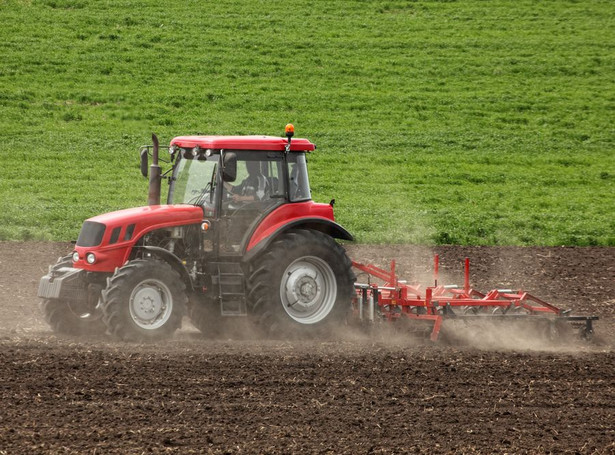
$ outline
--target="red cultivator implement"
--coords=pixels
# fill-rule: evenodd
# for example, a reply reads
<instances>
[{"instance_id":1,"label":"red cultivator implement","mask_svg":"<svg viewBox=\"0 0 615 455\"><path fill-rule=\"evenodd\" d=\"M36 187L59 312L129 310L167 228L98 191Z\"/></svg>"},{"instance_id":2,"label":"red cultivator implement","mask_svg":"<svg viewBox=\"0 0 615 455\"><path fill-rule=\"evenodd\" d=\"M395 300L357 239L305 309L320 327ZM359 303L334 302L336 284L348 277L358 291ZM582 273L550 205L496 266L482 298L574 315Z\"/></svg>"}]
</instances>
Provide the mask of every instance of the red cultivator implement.
<instances>
[{"instance_id":1,"label":"red cultivator implement","mask_svg":"<svg viewBox=\"0 0 615 455\"><path fill-rule=\"evenodd\" d=\"M421 289L421 285L410 285L396 276L395 261L391 261L391 266L389 271L374 266L353 262L353 266L368 275L368 283L355 283L356 295L352 305L359 320L370 323L384 321L396 323L414 321L430 328L430 339L437 342L443 321L448 319L493 321L498 320L519 320L531 318L535 321L545 321L549 336L554 336L563 331L564 327L572 326L579 329L579 335L584 339L591 339L593 332L593 322L598 316L579 316L571 315L569 310L563 310L524 291L507 289L493 290L483 293L471 288L469 282L469 258L465 260L463 287L452 285L439 285L438 280L439 258L437 254L434 259L434 285ZM371 283L372 277L380 280L382 284Z\"/></svg>"}]
</instances>

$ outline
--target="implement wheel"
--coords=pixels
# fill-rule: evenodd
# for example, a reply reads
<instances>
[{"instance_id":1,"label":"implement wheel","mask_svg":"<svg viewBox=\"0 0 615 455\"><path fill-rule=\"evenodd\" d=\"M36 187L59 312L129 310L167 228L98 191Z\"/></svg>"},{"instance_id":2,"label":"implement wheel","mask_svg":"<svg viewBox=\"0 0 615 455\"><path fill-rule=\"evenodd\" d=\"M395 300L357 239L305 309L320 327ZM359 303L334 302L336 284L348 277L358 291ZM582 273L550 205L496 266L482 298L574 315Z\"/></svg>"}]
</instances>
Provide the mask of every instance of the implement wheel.
<instances>
[{"instance_id":1,"label":"implement wheel","mask_svg":"<svg viewBox=\"0 0 615 455\"><path fill-rule=\"evenodd\" d=\"M44 318L54 332L67 335L100 335L105 333L105 326L102 321L101 316L100 309L96 307L96 303L87 301L63 300L59 299L43 299L40 304L41 309ZM58 259L57 263L52 267L52 271L57 271L64 267L72 267L72 256L69 255L62 258Z\"/></svg>"},{"instance_id":2,"label":"implement wheel","mask_svg":"<svg viewBox=\"0 0 615 455\"><path fill-rule=\"evenodd\" d=\"M133 341L146 341L162 339L170 337L181 325L182 318L185 314L187 298L184 284L179 275L168 263L156 260L139 260L131 261L120 269L112 276L106 289L103 293L103 307L104 321L110 333L118 339Z\"/></svg>"},{"instance_id":3,"label":"implement wheel","mask_svg":"<svg viewBox=\"0 0 615 455\"><path fill-rule=\"evenodd\" d=\"M351 263L342 247L329 236L318 231L308 230L296 230L283 234L274 241L267 252L260 256L252 263L248 283L248 308L258 323L270 336L317 336L331 334L343 323L351 307L351 299L354 292L354 276Z\"/></svg>"}]
</instances>

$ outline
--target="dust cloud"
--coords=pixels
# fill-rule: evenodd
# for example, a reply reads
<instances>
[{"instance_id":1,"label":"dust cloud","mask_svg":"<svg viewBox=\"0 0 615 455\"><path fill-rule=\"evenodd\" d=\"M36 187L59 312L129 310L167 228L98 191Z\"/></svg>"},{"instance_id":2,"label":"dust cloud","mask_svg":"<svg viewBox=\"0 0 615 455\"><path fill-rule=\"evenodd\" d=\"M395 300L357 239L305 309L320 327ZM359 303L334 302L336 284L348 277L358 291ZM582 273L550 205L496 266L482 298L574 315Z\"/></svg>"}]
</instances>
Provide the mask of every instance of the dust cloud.
<instances>
[{"instance_id":1,"label":"dust cloud","mask_svg":"<svg viewBox=\"0 0 615 455\"><path fill-rule=\"evenodd\" d=\"M371 324L345 326L336 331L334 338L341 343L362 345L371 344L392 348L411 349L430 347L454 347L473 350L517 352L554 352L569 353L595 351L604 352L611 352L614 346L602 337L595 337L591 340L585 340L580 337L577 329L566 323L559 324L556 330L549 321L542 319L533 320L531 318L520 320L498 320L488 321L481 318L464 320L444 319L437 342L429 340L433 326L431 321L400 320L395 322L377 321Z\"/></svg>"},{"instance_id":2,"label":"dust cloud","mask_svg":"<svg viewBox=\"0 0 615 455\"><path fill-rule=\"evenodd\" d=\"M576 330L566 324L562 324L555 327L549 321L541 320L534 320L530 317L522 320L508 320L504 319L491 321L477 320L447 320L443 323L441 334L444 343L460 346L466 346L481 350L514 351L572 352L586 350L595 345L581 339Z\"/></svg>"}]
</instances>

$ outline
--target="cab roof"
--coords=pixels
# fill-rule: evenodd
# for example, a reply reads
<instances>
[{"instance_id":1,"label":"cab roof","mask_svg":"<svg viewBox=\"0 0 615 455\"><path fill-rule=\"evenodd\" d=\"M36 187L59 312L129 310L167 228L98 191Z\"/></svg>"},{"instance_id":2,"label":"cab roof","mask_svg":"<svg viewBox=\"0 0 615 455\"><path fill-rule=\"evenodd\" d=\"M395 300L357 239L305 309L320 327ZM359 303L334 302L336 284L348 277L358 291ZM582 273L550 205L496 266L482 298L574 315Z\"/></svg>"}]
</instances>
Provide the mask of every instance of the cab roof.
<instances>
[{"instance_id":1,"label":"cab roof","mask_svg":"<svg viewBox=\"0 0 615 455\"><path fill-rule=\"evenodd\" d=\"M251 150L276 151L284 151L288 141L284 138L271 136L180 136L173 139L169 145L184 148L193 148L198 146L203 149ZM290 151L314 151L316 146L307 139L299 138L292 138Z\"/></svg>"}]
</instances>

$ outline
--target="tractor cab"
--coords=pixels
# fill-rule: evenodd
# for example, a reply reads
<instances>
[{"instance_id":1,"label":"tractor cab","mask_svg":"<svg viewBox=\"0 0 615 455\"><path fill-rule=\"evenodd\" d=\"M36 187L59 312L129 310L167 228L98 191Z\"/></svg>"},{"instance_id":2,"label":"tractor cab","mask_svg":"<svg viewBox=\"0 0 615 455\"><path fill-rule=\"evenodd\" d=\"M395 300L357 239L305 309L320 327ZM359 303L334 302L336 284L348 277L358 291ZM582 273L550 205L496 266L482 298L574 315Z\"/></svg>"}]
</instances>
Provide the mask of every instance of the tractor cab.
<instances>
[{"instance_id":1,"label":"tractor cab","mask_svg":"<svg viewBox=\"0 0 615 455\"><path fill-rule=\"evenodd\" d=\"M255 228L265 216L283 204L311 200L305 153L315 147L305 139L301 150L287 150L283 139L267 137L246 137L236 138L207 136L174 138L170 148L173 164L167 203L171 205L186 204L198 206L203 209L204 221L211 230L203 244L217 255L228 255L241 254Z\"/></svg>"}]
</instances>

